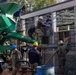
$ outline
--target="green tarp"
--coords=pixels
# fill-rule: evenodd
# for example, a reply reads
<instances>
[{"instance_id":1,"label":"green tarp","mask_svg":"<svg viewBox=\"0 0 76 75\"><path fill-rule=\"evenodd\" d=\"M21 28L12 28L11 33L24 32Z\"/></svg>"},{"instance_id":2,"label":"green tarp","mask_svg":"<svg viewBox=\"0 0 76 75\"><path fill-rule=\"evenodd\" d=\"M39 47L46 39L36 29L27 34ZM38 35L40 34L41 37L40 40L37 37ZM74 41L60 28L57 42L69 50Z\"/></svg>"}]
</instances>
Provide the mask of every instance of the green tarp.
<instances>
[{"instance_id":1,"label":"green tarp","mask_svg":"<svg viewBox=\"0 0 76 75\"><path fill-rule=\"evenodd\" d=\"M12 38L22 41L30 43L34 44L32 43L37 42L40 43L36 40L33 40L29 38L27 38L18 33L14 32L9 34L8 33L7 38Z\"/></svg>"},{"instance_id":2,"label":"green tarp","mask_svg":"<svg viewBox=\"0 0 76 75\"><path fill-rule=\"evenodd\" d=\"M7 29L12 31L13 29L14 31L16 27L14 26L16 26L15 23L4 15L0 16L0 28L6 29L7 27Z\"/></svg>"},{"instance_id":3,"label":"green tarp","mask_svg":"<svg viewBox=\"0 0 76 75\"><path fill-rule=\"evenodd\" d=\"M21 7L19 4L15 3L3 3L5 4L0 4L0 10L3 12L1 13L6 15L7 14L12 15L20 9Z\"/></svg>"},{"instance_id":4,"label":"green tarp","mask_svg":"<svg viewBox=\"0 0 76 75\"><path fill-rule=\"evenodd\" d=\"M0 53L3 52L5 52L7 50L11 50L11 46L0 46Z\"/></svg>"},{"instance_id":5,"label":"green tarp","mask_svg":"<svg viewBox=\"0 0 76 75\"><path fill-rule=\"evenodd\" d=\"M11 31L8 35L5 35L1 41L1 45L3 45L3 43L4 43L6 39L12 38L15 39L26 42L34 44L32 43L36 42L40 43L38 41L27 38L16 32L11 32L16 29L16 23L10 19L12 18L13 20L13 14L18 11L21 7L19 4L13 3L3 3L5 4L0 4L0 9L2 13L2 15L0 17L0 29L2 29L0 32L1 34L2 30L5 30L6 32ZM0 46L0 50L10 49L10 45L9 47L5 46L7 47L3 46ZM8 15L10 16L7 16ZM9 17L9 18L8 19L8 17Z\"/></svg>"}]
</instances>

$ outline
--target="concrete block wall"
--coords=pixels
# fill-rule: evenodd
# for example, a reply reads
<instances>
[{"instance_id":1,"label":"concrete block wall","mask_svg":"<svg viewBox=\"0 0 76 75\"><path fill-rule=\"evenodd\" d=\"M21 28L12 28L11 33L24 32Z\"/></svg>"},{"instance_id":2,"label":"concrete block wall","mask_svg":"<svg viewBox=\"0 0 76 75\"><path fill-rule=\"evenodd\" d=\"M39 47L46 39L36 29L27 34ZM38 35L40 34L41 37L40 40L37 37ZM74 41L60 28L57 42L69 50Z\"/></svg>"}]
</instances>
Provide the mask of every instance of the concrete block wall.
<instances>
[{"instance_id":1,"label":"concrete block wall","mask_svg":"<svg viewBox=\"0 0 76 75\"><path fill-rule=\"evenodd\" d=\"M74 48L75 44L75 33L74 29L71 29L70 32L70 41L72 45L71 48L71 50L75 51L75 46Z\"/></svg>"}]
</instances>

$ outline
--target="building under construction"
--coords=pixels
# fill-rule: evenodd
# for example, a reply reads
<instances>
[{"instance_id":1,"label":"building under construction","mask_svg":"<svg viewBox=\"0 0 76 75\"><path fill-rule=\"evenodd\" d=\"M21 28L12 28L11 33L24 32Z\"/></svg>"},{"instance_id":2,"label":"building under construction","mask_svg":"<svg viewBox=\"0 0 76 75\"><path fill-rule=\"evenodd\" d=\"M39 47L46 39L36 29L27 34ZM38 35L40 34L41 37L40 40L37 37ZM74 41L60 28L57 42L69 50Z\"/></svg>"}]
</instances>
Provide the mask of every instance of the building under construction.
<instances>
[{"instance_id":1,"label":"building under construction","mask_svg":"<svg viewBox=\"0 0 76 75\"><path fill-rule=\"evenodd\" d=\"M28 31L30 27L35 26L36 26L36 22L40 16L43 16L43 20L45 23L46 17L46 16L48 13L51 17L52 25L52 29L53 29L51 34L49 36L49 33L50 31L47 32L47 35L42 36L42 39L38 41L42 41L41 42L39 47L41 54L42 65L45 65L50 67L51 65L54 68L55 72L55 74L53 72L53 75L74 75L76 74L76 57L75 52L76 54L76 47L75 49L76 45L75 46L76 42L76 0L69 0L71 1L66 1L52 6L50 7L45 8L34 12L29 13L25 15L20 16L20 22L19 20L18 25L17 32L19 32L24 35L24 36L26 36L22 39L22 35L19 34L19 35L21 38L14 36L12 35L14 34L9 33L8 38L11 37L25 41L26 43L26 39L28 43L29 43L30 40L28 35ZM1 21L5 22L8 27L9 27L5 19L2 18L5 17L11 25L14 25L10 23L13 23L11 22L15 23L12 21L8 18L5 16L7 15L3 16L0 17ZM66 48L61 47L59 48L60 40L64 40L60 42L63 44L68 46L65 46ZM46 75L52 75L49 73L47 73L47 71L44 72L48 74ZM39 73L35 75L39 75L40 72L37 72ZM0 6L1 9L4 6ZM13 29L11 28L13 27L9 28L11 30ZM62 51L58 50L61 49L62 49ZM29 48L31 45L29 44ZM28 39L24 38L27 37L27 38ZM3 44L1 43L0 43L1 45ZM45 68L46 70L47 68L47 67ZM13 8L15 7L14 5ZM33 44L33 39L32 42ZM4 36L6 36L5 34ZM44 68L42 69L44 70ZM40 69L39 71L41 71ZM3 40L4 42L4 39ZM52 71L51 72L52 74Z\"/></svg>"},{"instance_id":2,"label":"building under construction","mask_svg":"<svg viewBox=\"0 0 76 75\"><path fill-rule=\"evenodd\" d=\"M76 64L76 60L75 62L76 58L75 53L76 53L75 46L75 31L76 33L75 24L76 26L75 22L76 16L75 17L76 13L76 8L75 10L76 6L75 8L76 5L74 5L76 1L74 0L72 1L66 1L62 3L60 3L56 5L46 8L42 9L41 10L26 14L26 15L21 16L22 20L21 19L22 24L21 27L24 28L23 31L24 35L28 37L28 34L27 33L29 29L31 26L35 26L36 24L36 22L39 16L43 16L45 22L46 16L48 14L52 15L51 16L53 31L53 35L45 36L43 36L41 41L42 41L41 45L42 55L42 59L43 57L42 62L43 64L50 65L55 67L55 71L57 75L59 71L58 67L60 59L58 62L58 57L57 53L54 52L58 50L55 48L58 43L58 42L61 38L65 43L67 40L69 45L70 43L70 47L67 53L66 54L65 70L65 75L70 75L68 74L75 75L76 71L75 72L76 66L75 68ZM47 38L50 37L50 39ZM66 39L69 38L69 40ZM62 8L60 7L63 6ZM63 61L62 63L64 63ZM63 75L62 73L61 75Z\"/></svg>"}]
</instances>

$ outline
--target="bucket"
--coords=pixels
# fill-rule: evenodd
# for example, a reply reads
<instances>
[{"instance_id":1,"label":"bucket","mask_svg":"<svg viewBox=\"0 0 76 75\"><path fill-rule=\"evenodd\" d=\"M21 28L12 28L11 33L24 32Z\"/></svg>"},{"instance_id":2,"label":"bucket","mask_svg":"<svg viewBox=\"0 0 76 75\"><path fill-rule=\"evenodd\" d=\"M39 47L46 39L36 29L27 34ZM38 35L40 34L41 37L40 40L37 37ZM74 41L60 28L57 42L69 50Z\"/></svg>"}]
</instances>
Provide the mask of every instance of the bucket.
<instances>
[{"instance_id":1,"label":"bucket","mask_svg":"<svg viewBox=\"0 0 76 75\"><path fill-rule=\"evenodd\" d=\"M55 72L54 67L50 66L38 66L37 68L36 75L55 75Z\"/></svg>"}]
</instances>

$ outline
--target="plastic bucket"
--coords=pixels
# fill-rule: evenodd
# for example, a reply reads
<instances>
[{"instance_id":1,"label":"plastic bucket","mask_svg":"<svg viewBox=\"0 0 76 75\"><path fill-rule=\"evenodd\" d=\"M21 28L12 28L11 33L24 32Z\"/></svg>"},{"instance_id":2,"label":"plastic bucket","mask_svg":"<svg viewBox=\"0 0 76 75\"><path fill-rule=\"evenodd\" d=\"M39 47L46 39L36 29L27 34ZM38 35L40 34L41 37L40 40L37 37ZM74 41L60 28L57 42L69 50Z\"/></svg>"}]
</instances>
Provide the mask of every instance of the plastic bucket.
<instances>
[{"instance_id":1,"label":"plastic bucket","mask_svg":"<svg viewBox=\"0 0 76 75\"><path fill-rule=\"evenodd\" d=\"M37 68L36 75L55 75L55 72L54 67L50 66L38 66Z\"/></svg>"}]
</instances>

